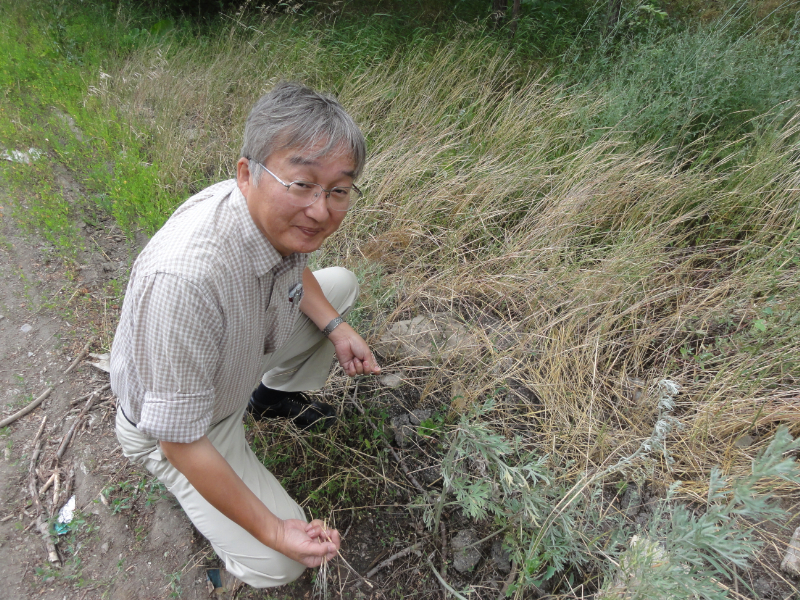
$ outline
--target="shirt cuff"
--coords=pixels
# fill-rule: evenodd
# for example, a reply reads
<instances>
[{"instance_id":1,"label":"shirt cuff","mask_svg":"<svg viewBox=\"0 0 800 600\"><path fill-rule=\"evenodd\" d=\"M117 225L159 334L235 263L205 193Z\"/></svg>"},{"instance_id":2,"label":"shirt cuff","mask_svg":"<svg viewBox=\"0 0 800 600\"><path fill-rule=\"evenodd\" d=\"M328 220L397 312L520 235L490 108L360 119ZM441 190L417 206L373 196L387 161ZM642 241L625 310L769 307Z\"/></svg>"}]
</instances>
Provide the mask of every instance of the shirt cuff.
<instances>
[{"instance_id":1,"label":"shirt cuff","mask_svg":"<svg viewBox=\"0 0 800 600\"><path fill-rule=\"evenodd\" d=\"M141 415L137 428L147 435L161 441L181 443L191 443L205 435L211 423L213 416L214 394L213 390L196 393L164 393L156 394L148 391L145 395Z\"/></svg>"}]
</instances>

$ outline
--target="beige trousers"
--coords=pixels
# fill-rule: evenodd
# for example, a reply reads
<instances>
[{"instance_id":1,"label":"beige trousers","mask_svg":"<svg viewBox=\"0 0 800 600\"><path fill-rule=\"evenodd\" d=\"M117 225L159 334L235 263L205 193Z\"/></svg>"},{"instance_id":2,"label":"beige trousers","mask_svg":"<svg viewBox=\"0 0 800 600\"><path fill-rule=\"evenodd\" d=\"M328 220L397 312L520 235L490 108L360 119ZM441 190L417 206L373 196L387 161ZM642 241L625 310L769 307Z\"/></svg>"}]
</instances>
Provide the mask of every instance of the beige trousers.
<instances>
[{"instance_id":1,"label":"beige trousers","mask_svg":"<svg viewBox=\"0 0 800 600\"><path fill-rule=\"evenodd\" d=\"M187 480L161 453L158 441L143 434L117 410L116 431L125 456L148 469L173 493L194 525L209 541L229 572L241 580L256 588L280 586L295 580L301 575L305 567L264 545L208 503ZM331 365L332 345L302 313L297 319L290 339L274 353L265 357L263 384L271 388L292 391L319 389L324 385ZM302 509L287 493L276 479L260 462L246 442L243 425L244 408L210 427L206 434L210 441L247 485L275 515L282 519L306 519ZM352 272L335 267L314 272L326 297L340 314L346 314L353 306L358 294L358 283Z\"/></svg>"}]
</instances>

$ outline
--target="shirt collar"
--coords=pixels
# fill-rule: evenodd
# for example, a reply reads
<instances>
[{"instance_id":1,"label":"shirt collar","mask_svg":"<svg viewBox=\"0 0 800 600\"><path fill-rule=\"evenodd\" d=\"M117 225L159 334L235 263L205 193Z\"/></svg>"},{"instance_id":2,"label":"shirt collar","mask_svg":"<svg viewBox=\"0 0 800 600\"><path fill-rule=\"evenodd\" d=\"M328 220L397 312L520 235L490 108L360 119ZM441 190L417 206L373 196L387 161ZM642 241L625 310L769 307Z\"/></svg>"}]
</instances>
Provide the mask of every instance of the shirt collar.
<instances>
[{"instance_id":1,"label":"shirt collar","mask_svg":"<svg viewBox=\"0 0 800 600\"><path fill-rule=\"evenodd\" d=\"M231 207L239 229L242 235L242 245L250 259L254 271L257 277L262 277L272 270L276 270L276 274L297 266L305 267L308 258L308 254L295 253L283 258L280 253L275 249L254 223L247 207L246 200L235 183L231 195Z\"/></svg>"}]
</instances>

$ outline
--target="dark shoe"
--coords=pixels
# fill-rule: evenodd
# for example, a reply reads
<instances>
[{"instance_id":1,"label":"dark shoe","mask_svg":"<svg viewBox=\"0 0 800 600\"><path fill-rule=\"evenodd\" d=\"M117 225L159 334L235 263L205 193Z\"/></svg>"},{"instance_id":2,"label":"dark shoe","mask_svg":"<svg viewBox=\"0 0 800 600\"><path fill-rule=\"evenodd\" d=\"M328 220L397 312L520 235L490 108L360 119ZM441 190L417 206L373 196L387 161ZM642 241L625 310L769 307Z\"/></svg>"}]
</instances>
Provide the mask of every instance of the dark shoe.
<instances>
[{"instance_id":1,"label":"dark shoe","mask_svg":"<svg viewBox=\"0 0 800 600\"><path fill-rule=\"evenodd\" d=\"M284 392L267 388L261 383L251 396L248 406L248 411L256 421L271 418L283 418L293 420L297 427L305 430L317 425L324 430L328 429L336 420L336 411L333 406L314 400L302 392Z\"/></svg>"}]
</instances>

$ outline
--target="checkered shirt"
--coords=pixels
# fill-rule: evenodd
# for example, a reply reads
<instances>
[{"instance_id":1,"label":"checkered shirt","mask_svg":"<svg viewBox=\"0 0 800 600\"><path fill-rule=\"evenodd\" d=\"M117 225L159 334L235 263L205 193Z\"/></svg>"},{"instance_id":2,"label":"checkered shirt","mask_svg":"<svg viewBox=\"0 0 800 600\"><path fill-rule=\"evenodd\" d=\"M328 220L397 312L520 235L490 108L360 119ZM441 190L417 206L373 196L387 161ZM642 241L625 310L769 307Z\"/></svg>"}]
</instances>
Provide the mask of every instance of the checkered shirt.
<instances>
[{"instance_id":1,"label":"checkered shirt","mask_svg":"<svg viewBox=\"0 0 800 600\"><path fill-rule=\"evenodd\" d=\"M308 255L296 253L283 258L258 230L233 179L213 185L187 200L155 235L134 263L111 353L111 384L125 414L142 432L156 439L173 442L192 442L203 436L209 427L242 408L261 379L266 358L288 339L297 315L299 302L289 300L290 290L301 281Z\"/></svg>"}]
</instances>

